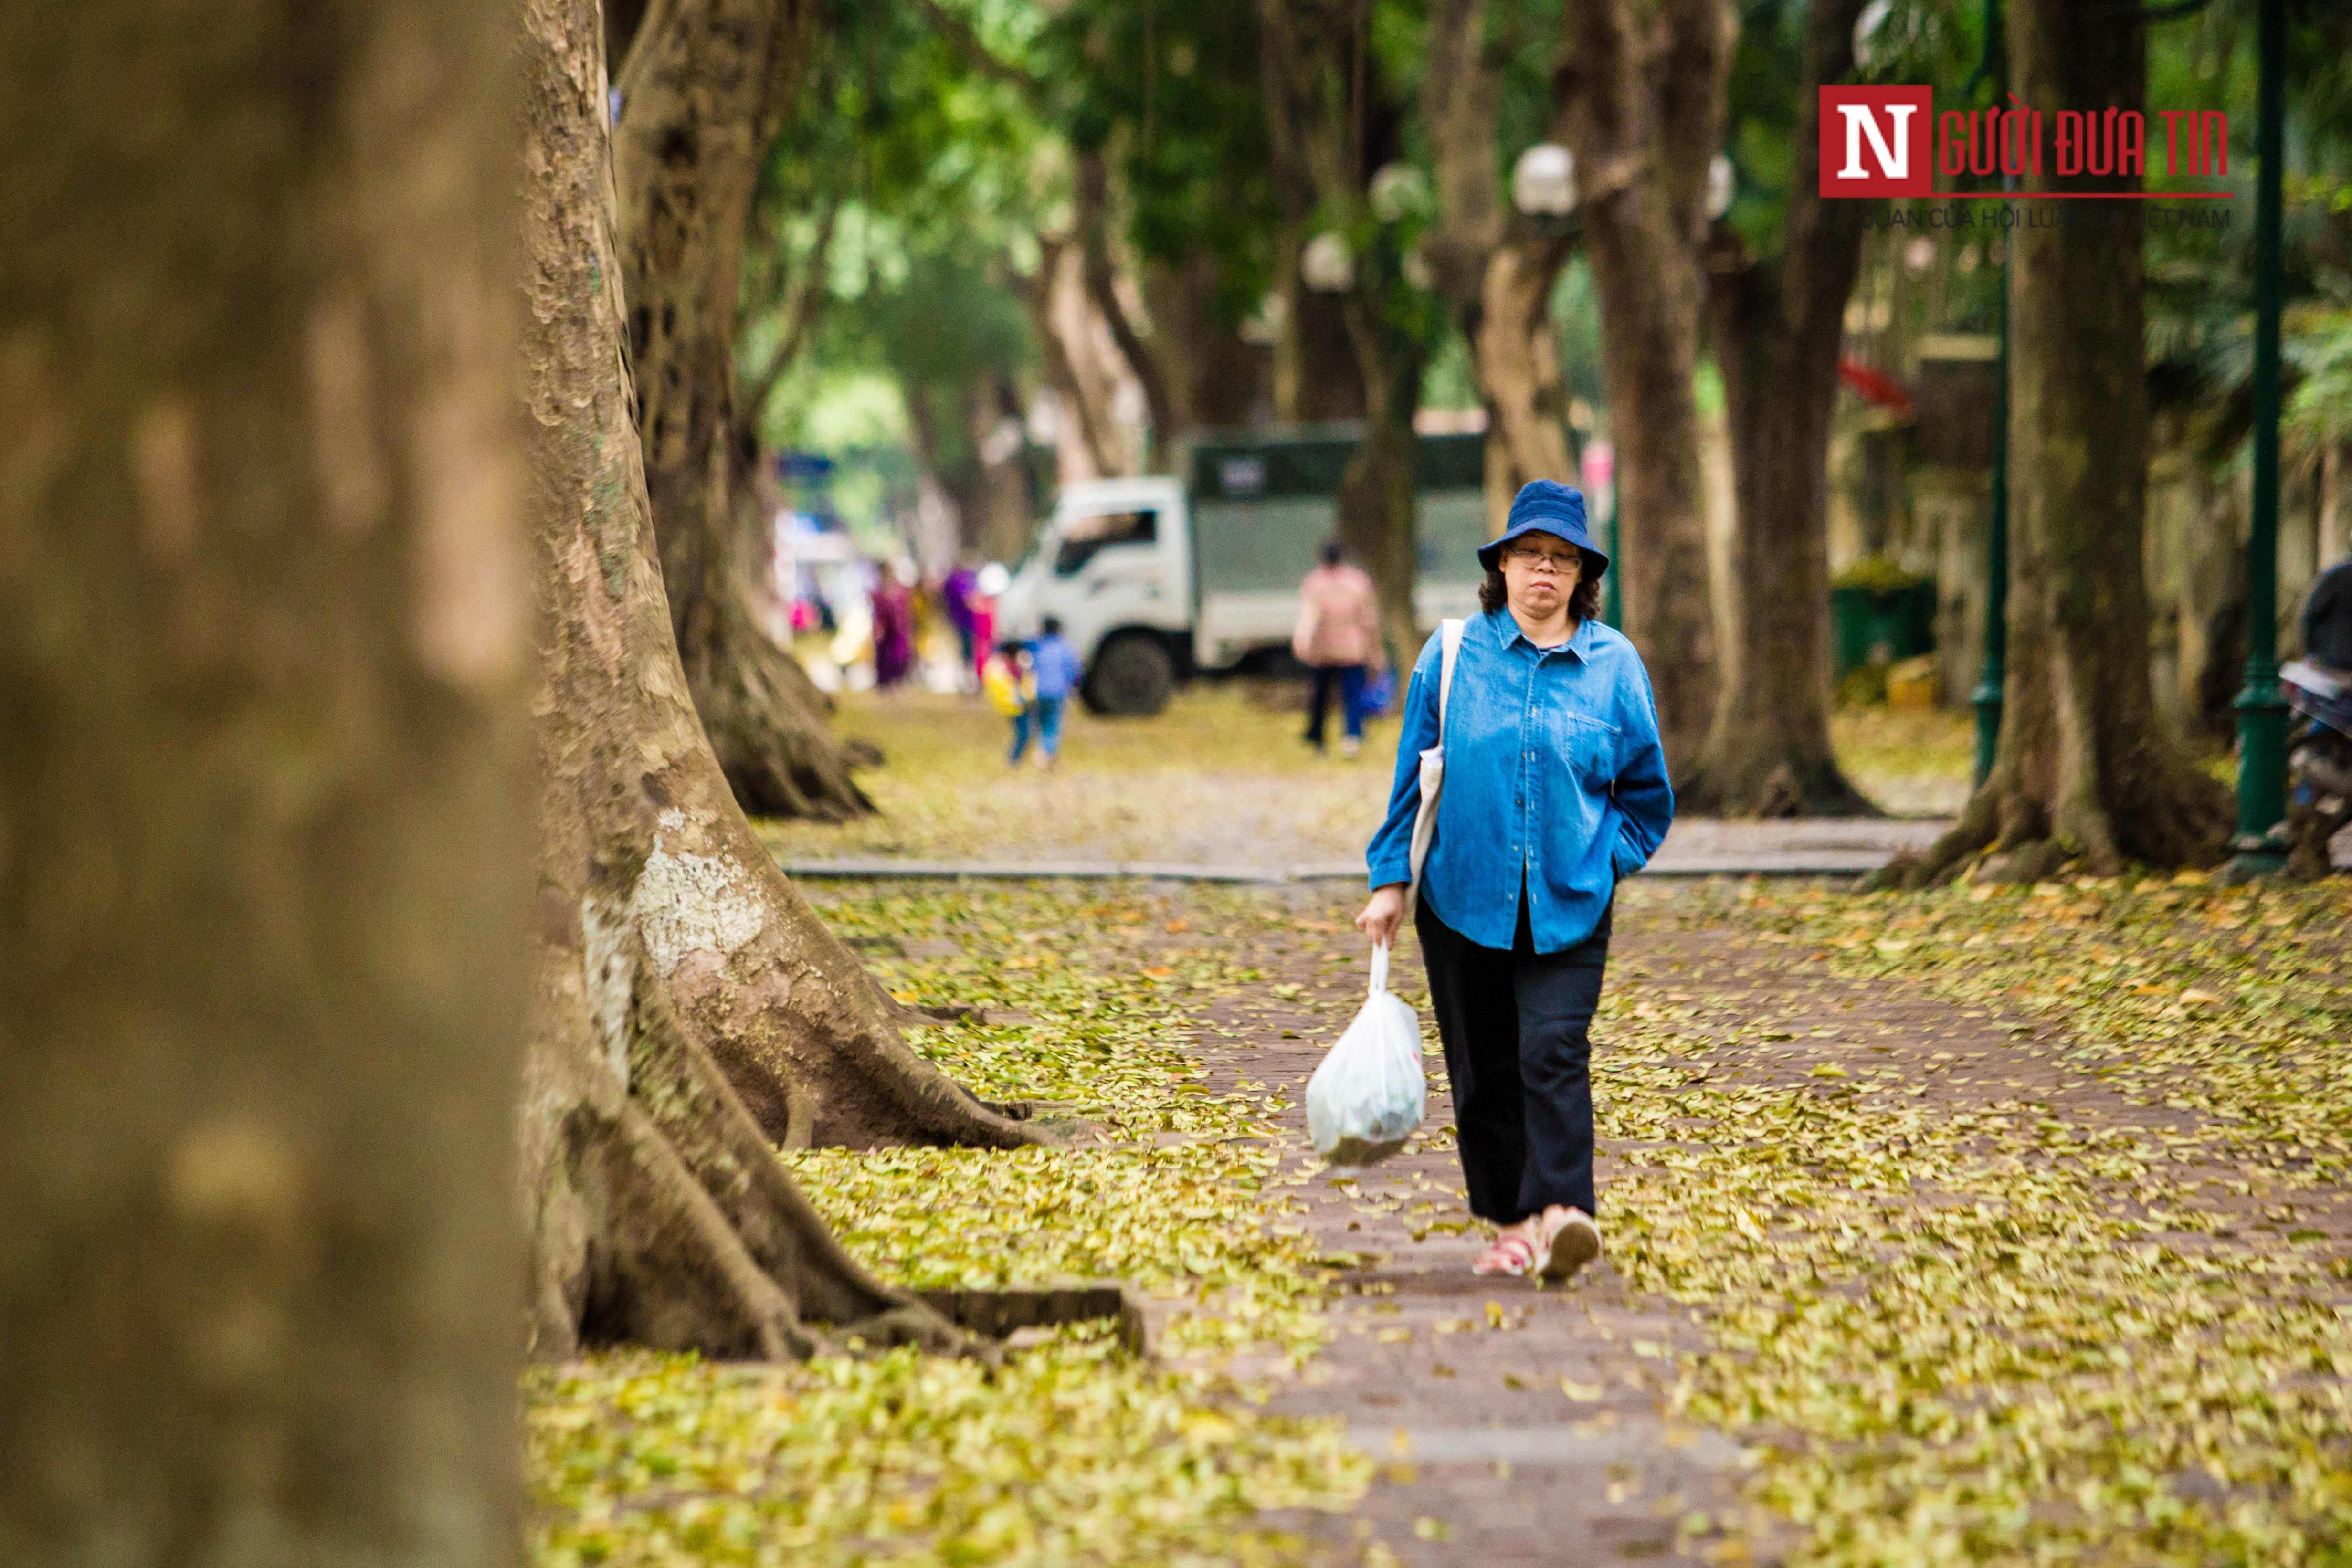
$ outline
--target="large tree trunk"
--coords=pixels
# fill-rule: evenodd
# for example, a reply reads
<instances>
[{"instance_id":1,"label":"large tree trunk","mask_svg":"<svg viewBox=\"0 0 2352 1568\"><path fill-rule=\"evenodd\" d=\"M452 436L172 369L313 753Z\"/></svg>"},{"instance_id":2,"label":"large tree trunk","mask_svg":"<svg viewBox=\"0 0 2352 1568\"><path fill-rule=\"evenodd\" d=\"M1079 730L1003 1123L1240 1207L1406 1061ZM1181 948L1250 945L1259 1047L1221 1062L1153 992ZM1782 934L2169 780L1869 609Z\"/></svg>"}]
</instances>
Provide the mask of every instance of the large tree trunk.
<instances>
[{"instance_id":1,"label":"large tree trunk","mask_svg":"<svg viewBox=\"0 0 2352 1568\"><path fill-rule=\"evenodd\" d=\"M1117 384L1093 352L1092 317L1079 276L1083 264L1073 243L1062 236L1040 236L1040 265L1025 284L1024 297L1047 382L1055 394L1061 425L1057 446L1060 481L1066 485L1127 473L1124 442L1112 410Z\"/></svg>"},{"instance_id":2,"label":"large tree trunk","mask_svg":"<svg viewBox=\"0 0 2352 1568\"><path fill-rule=\"evenodd\" d=\"M2005 702L1995 764L1957 827L1923 859L1895 873L1916 885L1990 845L2003 856L1992 873L2033 880L2074 854L2105 875L2131 858L2159 866L2210 862L2222 854L2231 815L2225 791L2182 754L2155 709L2148 658L2149 614L2142 558L2147 447L2142 241L2137 226L2033 226L2011 235L2008 275L2012 315L2010 449L2011 561ZM2051 0L2029 0L2013 7L2008 23L2013 91L2053 127L2057 111L2139 108L2146 90L2145 25ZM2027 189L2138 190L2138 176L2060 176L2027 174Z\"/></svg>"},{"instance_id":3,"label":"large tree trunk","mask_svg":"<svg viewBox=\"0 0 2352 1568\"><path fill-rule=\"evenodd\" d=\"M522 683L529 658L509 320L511 9L442 0L229 0L200 7L90 1L6 9L0 183L16 214L0 256L0 1563L495 1564L512 1562L516 1537L514 1093L525 1020L530 831Z\"/></svg>"},{"instance_id":4,"label":"large tree trunk","mask_svg":"<svg viewBox=\"0 0 2352 1568\"><path fill-rule=\"evenodd\" d=\"M1384 642L1392 657L1409 665L1418 653L1423 637L1413 601L1417 559L1416 435L1411 420L1417 402L1424 357L1417 344L1393 341L1359 350L1368 383L1376 390L1363 437L1343 473L1336 507L1339 537L1364 565L1375 586ZM1358 334L1368 340L1381 333L1377 324L1361 323Z\"/></svg>"},{"instance_id":5,"label":"large tree trunk","mask_svg":"<svg viewBox=\"0 0 2352 1568\"><path fill-rule=\"evenodd\" d=\"M1268 129L1268 177L1280 219L1274 239L1271 287L1278 318L1269 369L1271 400L1276 422L1326 422L1366 417L1370 397L1340 300L1306 287L1299 267L1318 211L1332 188L1348 183L1329 142L1337 129L1328 125L1328 62L1309 56L1322 47L1319 30L1353 23L1335 16L1330 6L1303 4L1300 0L1260 0L1261 91Z\"/></svg>"},{"instance_id":6,"label":"large tree trunk","mask_svg":"<svg viewBox=\"0 0 2352 1568\"><path fill-rule=\"evenodd\" d=\"M1827 457L1844 308L1859 267L1862 228L1833 218L1818 193L1818 87L1844 78L1853 67L1853 28L1865 0L1817 0L1808 16L1781 256L1752 257L1727 227L1710 246L1708 307L1725 387L1738 519L1728 591L1736 596L1737 643L1726 660L1706 750L1675 781L1678 805L1696 814L1769 816L1874 814L1875 809L1844 779L1830 737L1829 578L1826 525Z\"/></svg>"},{"instance_id":7,"label":"large tree trunk","mask_svg":"<svg viewBox=\"0 0 2352 1568\"><path fill-rule=\"evenodd\" d=\"M1339 533L1369 570L1378 592L1384 638L1393 657L1410 662L1422 640L1413 598L1417 549L1414 419L1428 349L1427 334L1409 325L1419 308L1400 282L1401 260L1383 229L1370 254L1356 258L1352 283L1335 298L1363 392L1364 435L1345 473L1336 499ZM1294 233L1315 213L1352 217L1364 212L1369 172L1393 153L1400 120L1370 56L1368 11L1346 0L1261 0L1265 100L1275 183ZM1310 293L1294 287L1286 319L1291 352L1301 360ZM1285 245L1290 277L1297 278L1297 250Z\"/></svg>"},{"instance_id":8,"label":"large tree trunk","mask_svg":"<svg viewBox=\"0 0 2352 1568\"><path fill-rule=\"evenodd\" d=\"M1572 481L1575 470L1563 422L1564 397L1549 306L1550 293L1570 251L1567 238L1534 234L1522 220L1506 224L1496 178L1496 119L1504 51L1487 40L1485 0L1439 0L1430 7L1421 111L1433 151L1440 215L1436 230L1423 245L1437 288L1469 347L1487 417L1485 487L1490 525L1499 534L1517 489L1535 478Z\"/></svg>"},{"instance_id":9,"label":"large tree trunk","mask_svg":"<svg viewBox=\"0 0 2352 1568\"><path fill-rule=\"evenodd\" d=\"M1163 462L1168 440L1180 423L1159 344L1138 326L1118 292L1119 270L1113 254L1111 226L1113 219L1108 157L1099 146L1075 154L1076 220L1086 297L1108 330L1142 392L1152 437L1146 446L1146 462Z\"/></svg>"},{"instance_id":10,"label":"large tree trunk","mask_svg":"<svg viewBox=\"0 0 2352 1568\"><path fill-rule=\"evenodd\" d=\"M1266 412L1268 357L1264 350L1245 340L1216 308L1225 267L1217 254L1204 249L1192 252L1177 263L1148 263L1141 284L1150 309L1154 344L1168 370L1171 426L1162 440L1171 450L1181 436L1202 427L1227 428L1242 426Z\"/></svg>"},{"instance_id":11,"label":"large tree trunk","mask_svg":"<svg viewBox=\"0 0 2352 1568\"><path fill-rule=\"evenodd\" d=\"M596 0L529 0L526 220L531 330L526 344L535 539L545 643L536 700L541 821L537 998L522 1103L523 1189L531 1241L530 1321L535 1354L560 1356L580 1343L619 1338L734 1355L801 1354L821 1342L810 1323L856 1324L862 1335L939 1337L939 1324L861 1273L843 1254L770 1152L772 1145L970 1142L1006 1147L1034 1140L1029 1129L978 1103L906 1047L881 991L800 898L751 832L698 723L677 653L629 409Z\"/></svg>"},{"instance_id":12,"label":"large tree trunk","mask_svg":"<svg viewBox=\"0 0 2352 1568\"><path fill-rule=\"evenodd\" d=\"M656 0L646 11L618 81L625 106L614 142L621 218L620 256L645 459L673 627L691 695L727 778L747 811L837 821L872 809L851 779L844 750L829 730L824 700L795 661L765 636L751 608L743 562L742 456L749 436L738 413L734 346L743 244L761 164L774 139L808 47L816 8L812 0Z\"/></svg>"},{"instance_id":13,"label":"large tree trunk","mask_svg":"<svg viewBox=\"0 0 2352 1568\"><path fill-rule=\"evenodd\" d=\"M1603 371L1616 454L1620 555L1626 626L1652 676L1667 758L1677 769L1696 757L1713 713L1717 673L1707 561L1697 413L1693 385L1699 340L1701 292L1697 256L1707 163L1720 147L1736 19L1726 0L1576 0L1559 70L1565 134L1577 163L1582 235L1601 302Z\"/></svg>"}]
</instances>

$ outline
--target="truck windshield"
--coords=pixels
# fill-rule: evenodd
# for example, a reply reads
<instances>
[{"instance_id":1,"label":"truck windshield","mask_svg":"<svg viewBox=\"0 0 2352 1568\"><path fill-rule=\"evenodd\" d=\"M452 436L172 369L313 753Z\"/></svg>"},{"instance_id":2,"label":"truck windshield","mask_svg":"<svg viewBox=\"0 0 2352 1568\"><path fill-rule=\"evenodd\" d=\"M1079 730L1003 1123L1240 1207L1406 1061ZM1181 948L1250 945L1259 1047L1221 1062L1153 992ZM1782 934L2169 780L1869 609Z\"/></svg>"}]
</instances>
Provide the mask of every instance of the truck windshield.
<instances>
[{"instance_id":1,"label":"truck windshield","mask_svg":"<svg viewBox=\"0 0 2352 1568\"><path fill-rule=\"evenodd\" d=\"M1055 559L1055 572L1060 576L1073 575L1102 549L1117 545L1150 543L1156 541L1157 512L1150 509L1084 516L1073 518L1064 531Z\"/></svg>"}]
</instances>

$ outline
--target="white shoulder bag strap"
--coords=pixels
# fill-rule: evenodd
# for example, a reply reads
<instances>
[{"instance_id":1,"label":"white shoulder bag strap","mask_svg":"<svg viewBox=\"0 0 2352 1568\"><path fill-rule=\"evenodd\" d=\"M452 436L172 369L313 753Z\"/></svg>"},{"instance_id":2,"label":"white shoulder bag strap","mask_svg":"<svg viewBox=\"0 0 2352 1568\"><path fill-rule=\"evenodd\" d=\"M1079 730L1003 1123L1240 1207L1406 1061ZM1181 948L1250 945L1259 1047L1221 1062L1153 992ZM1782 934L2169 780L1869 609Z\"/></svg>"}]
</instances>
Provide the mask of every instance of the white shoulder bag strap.
<instances>
[{"instance_id":1,"label":"white shoulder bag strap","mask_svg":"<svg viewBox=\"0 0 2352 1568\"><path fill-rule=\"evenodd\" d=\"M1445 726L1450 693L1465 625L1463 619L1450 618L1441 622L1441 666L1438 694L1438 743L1420 753L1419 776L1420 800L1409 850L1410 880L1405 908L1406 918L1412 917L1424 863L1435 831L1437 803L1444 781Z\"/></svg>"}]
</instances>

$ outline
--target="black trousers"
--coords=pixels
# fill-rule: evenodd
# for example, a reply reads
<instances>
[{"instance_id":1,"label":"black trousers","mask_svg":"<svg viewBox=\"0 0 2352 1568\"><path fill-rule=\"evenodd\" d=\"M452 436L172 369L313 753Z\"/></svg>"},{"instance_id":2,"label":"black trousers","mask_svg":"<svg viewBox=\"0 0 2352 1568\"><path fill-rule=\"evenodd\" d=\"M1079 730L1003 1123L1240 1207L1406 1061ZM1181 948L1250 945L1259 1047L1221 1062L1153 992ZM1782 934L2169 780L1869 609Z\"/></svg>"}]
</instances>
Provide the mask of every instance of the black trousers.
<instances>
[{"instance_id":1,"label":"black trousers","mask_svg":"<svg viewBox=\"0 0 2352 1568\"><path fill-rule=\"evenodd\" d=\"M1445 925L1423 900L1415 916L1454 1096L1458 1141L1471 1212L1496 1224L1510 1225L1557 1203L1597 1214L1593 1179L1593 1127L1589 1030L1601 991L1612 913L1605 909L1592 935L1576 946L1556 954L1535 953L1524 893L1515 946L1507 951L1479 946Z\"/></svg>"}]
</instances>

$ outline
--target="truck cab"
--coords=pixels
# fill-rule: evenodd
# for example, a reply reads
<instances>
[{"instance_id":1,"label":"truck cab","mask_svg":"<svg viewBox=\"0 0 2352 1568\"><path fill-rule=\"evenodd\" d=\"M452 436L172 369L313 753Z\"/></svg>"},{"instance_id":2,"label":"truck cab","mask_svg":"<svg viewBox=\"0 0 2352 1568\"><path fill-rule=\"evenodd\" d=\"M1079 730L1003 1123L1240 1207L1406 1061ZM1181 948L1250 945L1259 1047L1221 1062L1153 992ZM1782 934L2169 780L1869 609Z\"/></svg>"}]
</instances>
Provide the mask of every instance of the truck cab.
<instances>
[{"instance_id":1,"label":"truck cab","mask_svg":"<svg viewBox=\"0 0 2352 1568\"><path fill-rule=\"evenodd\" d=\"M1083 483L1067 486L998 603L997 622L1004 636L1034 637L1046 615L1055 616L1087 672L1082 697L1097 712L1150 715L1163 706L1176 679L1187 669L1194 608L1192 528L1184 488L1174 477L1149 476Z\"/></svg>"},{"instance_id":2,"label":"truck cab","mask_svg":"<svg viewBox=\"0 0 2352 1568\"><path fill-rule=\"evenodd\" d=\"M1087 669L1082 698L1099 714L1148 715L1160 711L1177 680L1192 671L1230 669L1253 653L1286 648L1298 613L1298 584L1337 525L1336 493L1360 432L1339 425L1276 438L1202 439L1189 453L1190 484L1165 476L1097 481L1068 486L997 604L1000 634L1029 639L1054 615ZM1487 535L1483 484L1484 442L1479 435L1423 436L1418 446L1416 612L1424 625L1474 611L1479 573L1474 552Z\"/></svg>"}]
</instances>

